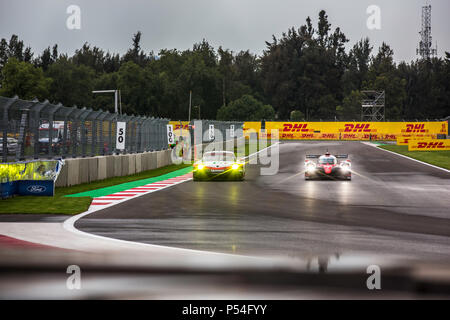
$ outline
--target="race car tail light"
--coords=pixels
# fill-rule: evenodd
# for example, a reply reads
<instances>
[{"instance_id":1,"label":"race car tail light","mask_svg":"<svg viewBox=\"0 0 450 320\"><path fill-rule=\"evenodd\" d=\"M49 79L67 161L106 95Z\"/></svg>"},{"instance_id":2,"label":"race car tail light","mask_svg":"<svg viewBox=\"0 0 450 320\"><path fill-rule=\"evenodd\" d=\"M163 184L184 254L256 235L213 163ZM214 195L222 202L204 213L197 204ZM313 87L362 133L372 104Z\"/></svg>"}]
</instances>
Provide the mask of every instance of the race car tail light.
<instances>
[{"instance_id":1,"label":"race car tail light","mask_svg":"<svg viewBox=\"0 0 450 320\"><path fill-rule=\"evenodd\" d=\"M314 172L316 168L316 164L315 163L311 161L307 161L305 164L306 168L306 171L312 173L310 172Z\"/></svg>"},{"instance_id":2,"label":"race car tail light","mask_svg":"<svg viewBox=\"0 0 450 320\"><path fill-rule=\"evenodd\" d=\"M351 167L351 163L350 160L346 160L348 161L341 162L341 164L340 165L343 171L349 171Z\"/></svg>"},{"instance_id":3,"label":"race car tail light","mask_svg":"<svg viewBox=\"0 0 450 320\"><path fill-rule=\"evenodd\" d=\"M347 161L341 162L340 166L341 164L341 167L350 167L351 165L351 164L350 160L345 160Z\"/></svg>"}]
</instances>

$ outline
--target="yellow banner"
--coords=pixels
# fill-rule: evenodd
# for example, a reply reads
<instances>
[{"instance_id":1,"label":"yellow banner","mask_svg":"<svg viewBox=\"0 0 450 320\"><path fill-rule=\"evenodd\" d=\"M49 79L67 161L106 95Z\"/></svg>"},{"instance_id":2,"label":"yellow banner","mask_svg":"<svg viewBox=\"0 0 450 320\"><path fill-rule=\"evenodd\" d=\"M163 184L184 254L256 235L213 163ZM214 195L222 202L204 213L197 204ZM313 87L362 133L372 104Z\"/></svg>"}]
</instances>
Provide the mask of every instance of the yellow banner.
<instances>
[{"instance_id":1,"label":"yellow banner","mask_svg":"<svg viewBox=\"0 0 450 320\"><path fill-rule=\"evenodd\" d=\"M408 146L408 150L411 151L439 151L450 150L450 139L427 139L423 140L409 140Z\"/></svg>"},{"instance_id":2,"label":"yellow banner","mask_svg":"<svg viewBox=\"0 0 450 320\"><path fill-rule=\"evenodd\" d=\"M264 136L264 131L262 134L261 131L261 122L259 121L255 122L244 122L243 131L244 137L249 139L250 133L251 132L257 133L261 136L259 137ZM270 133L269 131L269 135L270 137Z\"/></svg>"},{"instance_id":3,"label":"yellow banner","mask_svg":"<svg viewBox=\"0 0 450 320\"><path fill-rule=\"evenodd\" d=\"M391 140L395 141L399 137L410 135L421 135L434 137L438 134L448 134L448 125L446 121L437 121L435 122L266 122L266 134L269 135L272 129L279 129L279 139L311 139L362 140ZM261 134L261 122L245 122L244 127L245 136L252 130Z\"/></svg>"},{"instance_id":4,"label":"yellow banner","mask_svg":"<svg viewBox=\"0 0 450 320\"><path fill-rule=\"evenodd\" d=\"M188 125L189 127L189 122L187 121L169 121L169 124L173 125L173 130L176 138L182 136L186 137L187 136L189 135L189 130Z\"/></svg>"},{"instance_id":5,"label":"yellow banner","mask_svg":"<svg viewBox=\"0 0 450 320\"><path fill-rule=\"evenodd\" d=\"M436 139L438 135L434 134L424 134L422 135L418 134L416 135L412 134L410 135L402 135L397 137L397 145L408 145L408 142L411 140L417 140L432 139Z\"/></svg>"}]
</instances>

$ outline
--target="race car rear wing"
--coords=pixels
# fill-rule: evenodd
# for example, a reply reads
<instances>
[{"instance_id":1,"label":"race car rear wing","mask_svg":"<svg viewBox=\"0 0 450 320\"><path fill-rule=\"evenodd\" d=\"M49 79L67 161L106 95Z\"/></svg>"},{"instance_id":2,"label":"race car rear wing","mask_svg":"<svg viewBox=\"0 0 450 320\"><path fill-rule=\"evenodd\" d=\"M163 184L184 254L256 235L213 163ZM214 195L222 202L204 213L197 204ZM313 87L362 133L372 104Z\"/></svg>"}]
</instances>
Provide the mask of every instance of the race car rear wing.
<instances>
[{"instance_id":1,"label":"race car rear wing","mask_svg":"<svg viewBox=\"0 0 450 320\"><path fill-rule=\"evenodd\" d=\"M348 154L342 154L338 155L333 155L338 159L346 159L348 158ZM317 159L322 155L306 155L306 158L309 159Z\"/></svg>"}]
</instances>

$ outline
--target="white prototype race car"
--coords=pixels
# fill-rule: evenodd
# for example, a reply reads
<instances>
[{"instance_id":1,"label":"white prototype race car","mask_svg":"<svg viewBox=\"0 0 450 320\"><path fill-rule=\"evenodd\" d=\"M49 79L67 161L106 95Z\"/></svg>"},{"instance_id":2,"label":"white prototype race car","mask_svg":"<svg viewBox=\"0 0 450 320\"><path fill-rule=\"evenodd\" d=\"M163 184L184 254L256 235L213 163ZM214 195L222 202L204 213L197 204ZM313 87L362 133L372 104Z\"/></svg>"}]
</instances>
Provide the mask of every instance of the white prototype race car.
<instances>
[{"instance_id":1,"label":"white prototype race car","mask_svg":"<svg viewBox=\"0 0 450 320\"><path fill-rule=\"evenodd\" d=\"M305 164L305 180L308 180L320 178L329 178L351 180L352 175L351 172L351 162L348 158L348 155L331 155L328 151L322 155L306 155ZM343 161L337 160L339 159L346 159Z\"/></svg>"}]
</instances>

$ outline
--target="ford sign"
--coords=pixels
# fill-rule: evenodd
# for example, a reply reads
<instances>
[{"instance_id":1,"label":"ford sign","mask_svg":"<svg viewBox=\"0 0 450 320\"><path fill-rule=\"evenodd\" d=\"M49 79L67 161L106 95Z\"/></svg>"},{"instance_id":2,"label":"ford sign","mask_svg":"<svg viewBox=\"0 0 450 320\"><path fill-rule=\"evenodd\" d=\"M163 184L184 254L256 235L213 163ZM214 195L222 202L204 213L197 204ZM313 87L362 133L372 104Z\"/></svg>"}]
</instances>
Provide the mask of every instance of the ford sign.
<instances>
[{"instance_id":1,"label":"ford sign","mask_svg":"<svg viewBox=\"0 0 450 320\"><path fill-rule=\"evenodd\" d=\"M45 186L39 185L32 185L28 187L27 186L27 191L33 193L41 193L45 192L47 188Z\"/></svg>"}]
</instances>

